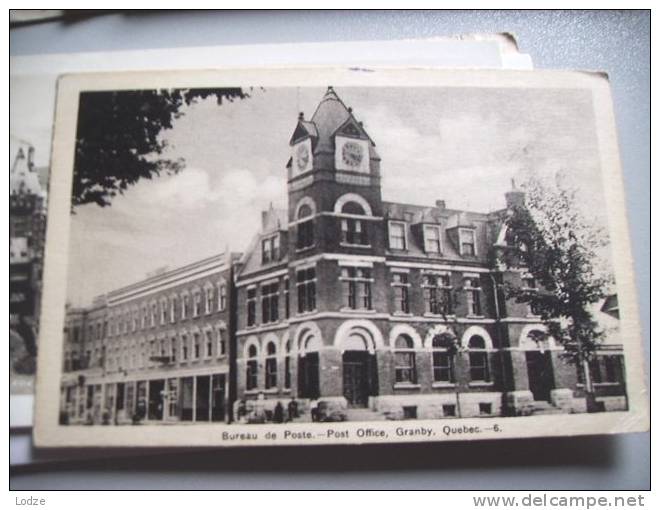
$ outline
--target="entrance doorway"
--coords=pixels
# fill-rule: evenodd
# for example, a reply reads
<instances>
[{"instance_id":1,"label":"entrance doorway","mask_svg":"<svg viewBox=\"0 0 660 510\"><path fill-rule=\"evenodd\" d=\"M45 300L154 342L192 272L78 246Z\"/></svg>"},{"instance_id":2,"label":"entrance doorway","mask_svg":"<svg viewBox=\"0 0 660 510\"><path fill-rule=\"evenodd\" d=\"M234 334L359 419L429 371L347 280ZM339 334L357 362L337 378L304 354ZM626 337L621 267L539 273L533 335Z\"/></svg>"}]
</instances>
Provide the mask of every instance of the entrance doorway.
<instances>
[{"instance_id":1,"label":"entrance doorway","mask_svg":"<svg viewBox=\"0 0 660 510\"><path fill-rule=\"evenodd\" d=\"M319 371L319 352L312 352L298 358L298 362L299 382L298 386L299 390L299 397L303 398L316 399L320 396Z\"/></svg>"},{"instance_id":2,"label":"entrance doorway","mask_svg":"<svg viewBox=\"0 0 660 510\"><path fill-rule=\"evenodd\" d=\"M210 376L197 376L196 399L196 406L195 421L209 421L210 419Z\"/></svg>"},{"instance_id":3,"label":"entrance doorway","mask_svg":"<svg viewBox=\"0 0 660 510\"><path fill-rule=\"evenodd\" d=\"M532 351L526 351L526 360L529 384L529 388L533 395L535 401L550 401L550 392L554 386L554 380L550 352Z\"/></svg>"},{"instance_id":4,"label":"entrance doorway","mask_svg":"<svg viewBox=\"0 0 660 510\"><path fill-rule=\"evenodd\" d=\"M366 407L368 403L369 389L369 353L366 351L345 351L343 354L343 394L347 401L349 407Z\"/></svg>"},{"instance_id":5,"label":"entrance doorway","mask_svg":"<svg viewBox=\"0 0 660 510\"><path fill-rule=\"evenodd\" d=\"M163 420L163 405L165 381L163 380L151 380L149 383L149 387L148 420Z\"/></svg>"},{"instance_id":6,"label":"entrance doorway","mask_svg":"<svg viewBox=\"0 0 660 510\"><path fill-rule=\"evenodd\" d=\"M212 375L212 399L211 420L215 422L222 421L225 419L225 375Z\"/></svg>"}]
</instances>

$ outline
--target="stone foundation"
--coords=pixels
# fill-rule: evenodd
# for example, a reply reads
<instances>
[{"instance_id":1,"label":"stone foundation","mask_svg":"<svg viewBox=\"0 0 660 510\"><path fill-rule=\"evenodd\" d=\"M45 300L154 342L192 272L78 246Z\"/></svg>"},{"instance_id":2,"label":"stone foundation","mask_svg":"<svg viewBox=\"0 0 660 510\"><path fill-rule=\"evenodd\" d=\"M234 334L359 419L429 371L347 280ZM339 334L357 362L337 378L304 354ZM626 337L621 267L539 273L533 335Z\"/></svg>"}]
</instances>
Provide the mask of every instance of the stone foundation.
<instances>
[{"instance_id":1,"label":"stone foundation","mask_svg":"<svg viewBox=\"0 0 660 510\"><path fill-rule=\"evenodd\" d=\"M565 388L559 389L554 389L550 391L551 401L552 405L568 413L573 412L573 404L574 398L573 391L569 389Z\"/></svg>"},{"instance_id":2,"label":"stone foundation","mask_svg":"<svg viewBox=\"0 0 660 510\"><path fill-rule=\"evenodd\" d=\"M422 419L463 418L485 416L501 416L501 393L490 392L486 393L464 393L459 395L458 401L455 393L415 395L385 395L370 397L369 407L376 412L382 413L385 419L394 420L411 419L415 418Z\"/></svg>"},{"instance_id":3,"label":"stone foundation","mask_svg":"<svg viewBox=\"0 0 660 510\"><path fill-rule=\"evenodd\" d=\"M534 410L534 398L531 391L512 391L507 393L506 398L507 414L513 416L527 416L532 414Z\"/></svg>"}]
</instances>

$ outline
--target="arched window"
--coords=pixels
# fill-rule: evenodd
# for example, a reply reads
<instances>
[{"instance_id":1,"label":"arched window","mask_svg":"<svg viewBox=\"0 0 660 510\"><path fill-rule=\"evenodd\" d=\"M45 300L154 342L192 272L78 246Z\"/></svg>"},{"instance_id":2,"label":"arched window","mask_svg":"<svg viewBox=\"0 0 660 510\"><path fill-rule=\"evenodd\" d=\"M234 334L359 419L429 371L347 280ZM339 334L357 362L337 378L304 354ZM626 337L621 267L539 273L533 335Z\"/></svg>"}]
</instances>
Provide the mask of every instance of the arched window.
<instances>
[{"instance_id":1,"label":"arched window","mask_svg":"<svg viewBox=\"0 0 660 510\"><path fill-rule=\"evenodd\" d=\"M468 343L471 381L488 382L490 379L488 359L488 354L486 348L486 342L482 336L474 335L469 339Z\"/></svg>"},{"instance_id":2,"label":"arched window","mask_svg":"<svg viewBox=\"0 0 660 510\"><path fill-rule=\"evenodd\" d=\"M296 249L304 249L314 245L314 238L313 211L310 205L305 203L300 206L298 210L297 217L298 222L297 227L297 234Z\"/></svg>"},{"instance_id":3,"label":"arched window","mask_svg":"<svg viewBox=\"0 0 660 510\"><path fill-rule=\"evenodd\" d=\"M449 333L442 333L433 337L432 341L433 375L433 381L443 383L455 383L453 352L454 339Z\"/></svg>"},{"instance_id":4,"label":"arched window","mask_svg":"<svg viewBox=\"0 0 660 510\"><path fill-rule=\"evenodd\" d=\"M291 342L287 341L285 345L284 371L284 388L288 390L291 386Z\"/></svg>"},{"instance_id":5,"label":"arched window","mask_svg":"<svg viewBox=\"0 0 660 510\"><path fill-rule=\"evenodd\" d=\"M408 335L402 334L397 337L395 341L395 379L396 383L407 383L414 384L417 382L414 345L413 341Z\"/></svg>"},{"instance_id":6,"label":"arched window","mask_svg":"<svg viewBox=\"0 0 660 510\"><path fill-rule=\"evenodd\" d=\"M265 388L268 389L277 387L277 358L276 347L274 342L269 342L266 349L265 372Z\"/></svg>"},{"instance_id":7,"label":"arched window","mask_svg":"<svg viewBox=\"0 0 660 510\"><path fill-rule=\"evenodd\" d=\"M368 245L368 237L366 229L366 222L357 218L341 218L341 242L345 244L360 245ZM356 202L346 202L341 209L342 214L358 216L362 216L366 215L364 208Z\"/></svg>"},{"instance_id":8,"label":"arched window","mask_svg":"<svg viewBox=\"0 0 660 510\"><path fill-rule=\"evenodd\" d=\"M254 345L250 345L248 349L248 358L246 364L246 390L252 390L257 388L258 365L258 361L257 356L258 356L257 347Z\"/></svg>"}]
</instances>

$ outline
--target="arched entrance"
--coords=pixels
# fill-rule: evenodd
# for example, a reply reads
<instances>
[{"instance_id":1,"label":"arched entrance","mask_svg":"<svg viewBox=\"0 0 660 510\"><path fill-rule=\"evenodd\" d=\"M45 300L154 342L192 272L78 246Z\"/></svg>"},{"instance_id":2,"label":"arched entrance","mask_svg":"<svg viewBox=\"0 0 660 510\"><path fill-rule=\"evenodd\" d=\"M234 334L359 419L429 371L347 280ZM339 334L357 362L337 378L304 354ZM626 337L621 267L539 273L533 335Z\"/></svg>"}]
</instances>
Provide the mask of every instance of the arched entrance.
<instances>
[{"instance_id":1,"label":"arched entrance","mask_svg":"<svg viewBox=\"0 0 660 510\"><path fill-rule=\"evenodd\" d=\"M525 351L529 389L533 396L535 401L550 401L551 397L551 390L554 389L554 374L551 354L551 350L554 346L554 341L540 326L528 326L522 330L519 342L520 348Z\"/></svg>"},{"instance_id":2,"label":"arched entrance","mask_svg":"<svg viewBox=\"0 0 660 510\"><path fill-rule=\"evenodd\" d=\"M301 398L316 399L320 396L319 352L322 347L322 342L321 333L318 327L313 323L303 323L297 330L295 336L298 353L298 395Z\"/></svg>"},{"instance_id":3,"label":"arched entrance","mask_svg":"<svg viewBox=\"0 0 660 510\"><path fill-rule=\"evenodd\" d=\"M349 407L357 408L362 407L367 407L370 396L378 394L378 376L376 352L376 346L382 346L382 337L377 327L368 321L348 321L339 328L335 340L335 345L340 349L342 356L342 391Z\"/></svg>"}]
</instances>

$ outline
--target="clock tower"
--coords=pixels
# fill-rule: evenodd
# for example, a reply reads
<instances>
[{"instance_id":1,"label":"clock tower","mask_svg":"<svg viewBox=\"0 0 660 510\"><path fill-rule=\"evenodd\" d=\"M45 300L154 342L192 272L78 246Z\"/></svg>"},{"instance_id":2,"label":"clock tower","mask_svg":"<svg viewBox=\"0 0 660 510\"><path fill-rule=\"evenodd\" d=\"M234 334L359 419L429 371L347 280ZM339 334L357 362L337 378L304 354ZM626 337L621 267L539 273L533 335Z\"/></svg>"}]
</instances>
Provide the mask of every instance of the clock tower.
<instances>
[{"instance_id":1,"label":"clock tower","mask_svg":"<svg viewBox=\"0 0 660 510\"><path fill-rule=\"evenodd\" d=\"M375 144L353 112L352 108L346 106L331 86L326 92L311 118L307 120L301 111L290 141L291 157L287 165L288 179L288 213L290 222L297 222L301 203L312 204L314 214L333 214L341 197L348 194L359 196L369 214L382 217L382 203L380 183L380 157L376 151Z\"/></svg>"}]
</instances>

